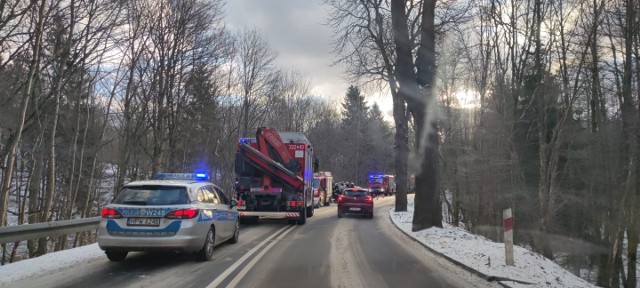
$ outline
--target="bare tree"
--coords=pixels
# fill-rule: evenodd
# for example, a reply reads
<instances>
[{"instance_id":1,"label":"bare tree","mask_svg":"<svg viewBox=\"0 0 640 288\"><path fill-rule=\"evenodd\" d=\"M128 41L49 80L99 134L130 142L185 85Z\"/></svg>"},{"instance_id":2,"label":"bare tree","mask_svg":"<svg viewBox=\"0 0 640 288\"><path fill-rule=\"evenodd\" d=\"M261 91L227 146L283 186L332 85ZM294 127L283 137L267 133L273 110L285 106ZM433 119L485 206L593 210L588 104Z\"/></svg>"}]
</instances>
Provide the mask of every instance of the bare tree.
<instances>
[{"instance_id":1,"label":"bare tree","mask_svg":"<svg viewBox=\"0 0 640 288\"><path fill-rule=\"evenodd\" d=\"M33 91L34 81L40 65L40 55L43 33L43 28L45 20L45 11L47 0L41 0L36 11L37 13L35 28L33 32L34 36L33 52L29 69L28 76L21 103L20 115L20 119L11 140L7 146L8 153L7 157L5 170L3 172L2 186L0 186L0 226L6 225L6 217L8 202L8 196L11 184L14 166L15 165L17 149L20 142L31 95Z\"/></svg>"},{"instance_id":2,"label":"bare tree","mask_svg":"<svg viewBox=\"0 0 640 288\"><path fill-rule=\"evenodd\" d=\"M277 52L271 48L268 42L255 30L245 30L239 37L237 44L238 58L238 70L242 100L241 128L243 137L247 137L249 132L249 128L253 127L260 115L264 115L266 111L260 111L259 104L265 101L265 93L274 77L276 72L273 68L274 62L277 56Z\"/></svg>"}]
</instances>

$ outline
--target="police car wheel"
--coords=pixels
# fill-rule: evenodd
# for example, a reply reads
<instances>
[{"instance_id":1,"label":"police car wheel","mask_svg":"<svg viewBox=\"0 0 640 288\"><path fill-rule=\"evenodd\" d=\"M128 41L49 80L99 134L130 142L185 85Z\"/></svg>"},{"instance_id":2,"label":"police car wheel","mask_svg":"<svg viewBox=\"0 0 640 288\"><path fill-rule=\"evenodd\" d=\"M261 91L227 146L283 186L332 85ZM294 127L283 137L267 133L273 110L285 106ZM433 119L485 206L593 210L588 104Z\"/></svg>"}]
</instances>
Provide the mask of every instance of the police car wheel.
<instances>
[{"instance_id":1,"label":"police car wheel","mask_svg":"<svg viewBox=\"0 0 640 288\"><path fill-rule=\"evenodd\" d=\"M205 242L202 248L198 253L198 260L203 261L208 261L212 258L213 254L215 239L215 232L213 227L210 227L206 237Z\"/></svg>"},{"instance_id":2,"label":"police car wheel","mask_svg":"<svg viewBox=\"0 0 640 288\"><path fill-rule=\"evenodd\" d=\"M228 240L228 243L233 244L237 243L239 239L239 235L240 231L239 223L237 220L235 227L235 229L234 236Z\"/></svg>"},{"instance_id":3,"label":"police car wheel","mask_svg":"<svg viewBox=\"0 0 640 288\"><path fill-rule=\"evenodd\" d=\"M128 253L127 251L109 251L109 250L104 253L106 254L108 259L113 262L118 262L123 261L126 257Z\"/></svg>"}]
</instances>

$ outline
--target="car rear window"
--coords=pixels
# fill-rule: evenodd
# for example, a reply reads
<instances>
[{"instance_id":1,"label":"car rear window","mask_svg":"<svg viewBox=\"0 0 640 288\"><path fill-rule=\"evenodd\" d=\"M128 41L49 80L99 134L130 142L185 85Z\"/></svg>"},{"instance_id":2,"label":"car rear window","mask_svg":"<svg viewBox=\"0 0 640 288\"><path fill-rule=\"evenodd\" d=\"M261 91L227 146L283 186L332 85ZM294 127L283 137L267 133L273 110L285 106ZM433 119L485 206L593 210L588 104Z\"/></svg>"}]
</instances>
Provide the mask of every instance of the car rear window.
<instances>
[{"instance_id":1,"label":"car rear window","mask_svg":"<svg viewBox=\"0 0 640 288\"><path fill-rule=\"evenodd\" d=\"M172 205L189 204L189 200L186 187L166 186L130 186L123 189L116 198L113 203L118 204L141 205Z\"/></svg>"},{"instance_id":2,"label":"car rear window","mask_svg":"<svg viewBox=\"0 0 640 288\"><path fill-rule=\"evenodd\" d=\"M368 192L360 190L355 190L357 191L352 190L348 190L346 191L345 192L345 196L354 196L352 197L359 196L367 196L368 194Z\"/></svg>"}]
</instances>

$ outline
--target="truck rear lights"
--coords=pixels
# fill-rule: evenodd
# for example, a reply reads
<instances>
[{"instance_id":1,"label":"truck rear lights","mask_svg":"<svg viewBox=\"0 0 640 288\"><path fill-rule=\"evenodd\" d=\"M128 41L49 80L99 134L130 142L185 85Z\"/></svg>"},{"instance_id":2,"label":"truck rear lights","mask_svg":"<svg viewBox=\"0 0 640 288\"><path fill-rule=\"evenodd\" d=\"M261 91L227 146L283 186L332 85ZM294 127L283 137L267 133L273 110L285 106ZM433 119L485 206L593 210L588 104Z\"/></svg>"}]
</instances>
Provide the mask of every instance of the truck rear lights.
<instances>
[{"instance_id":1,"label":"truck rear lights","mask_svg":"<svg viewBox=\"0 0 640 288\"><path fill-rule=\"evenodd\" d=\"M193 208L186 208L188 209L183 209L175 210L168 212L165 216L165 218L176 219L192 219L199 215L199 209Z\"/></svg>"},{"instance_id":2,"label":"truck rear lights","mask_svg":"<svg viewBox=\"0 0 640 288\"><path fill-rule=\"evenodd\" d=\"M101 211L101 217L104 218L122 218L122 216L120 212L114 209L110 208L103 208Z\"/></svg>"},{"instance_id":3,"label":"truck rear lights","mask_svg":"<svg viewBox=\"0 0 640 288\"><path fill-rule=\"evenodd\" d=\"M303 206L302 201L289 201L289 206L294 207L298 206L301 207Z\"/></svg>"}]
</instances>

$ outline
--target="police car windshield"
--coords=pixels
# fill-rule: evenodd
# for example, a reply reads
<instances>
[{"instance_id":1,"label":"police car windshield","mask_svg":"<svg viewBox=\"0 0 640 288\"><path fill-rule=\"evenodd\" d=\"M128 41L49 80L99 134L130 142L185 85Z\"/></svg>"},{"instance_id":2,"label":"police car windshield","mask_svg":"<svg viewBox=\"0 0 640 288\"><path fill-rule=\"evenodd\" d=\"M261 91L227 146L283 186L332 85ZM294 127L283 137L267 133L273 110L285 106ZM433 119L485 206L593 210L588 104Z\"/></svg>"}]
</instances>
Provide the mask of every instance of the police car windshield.
<instances>
[{"instance_id":1,"label":"police car windshield","mask_svg":"<svg viewBox=\"0 0 640 288\"><path fill-rule=\"evenodd\" d=\"M116 198L113 203L117 204L134 205L173 205L188 204L189 202L187 192L185 187L167 186L150 186L135 186L125 187Z\"/></svg>"}]
</instances>

